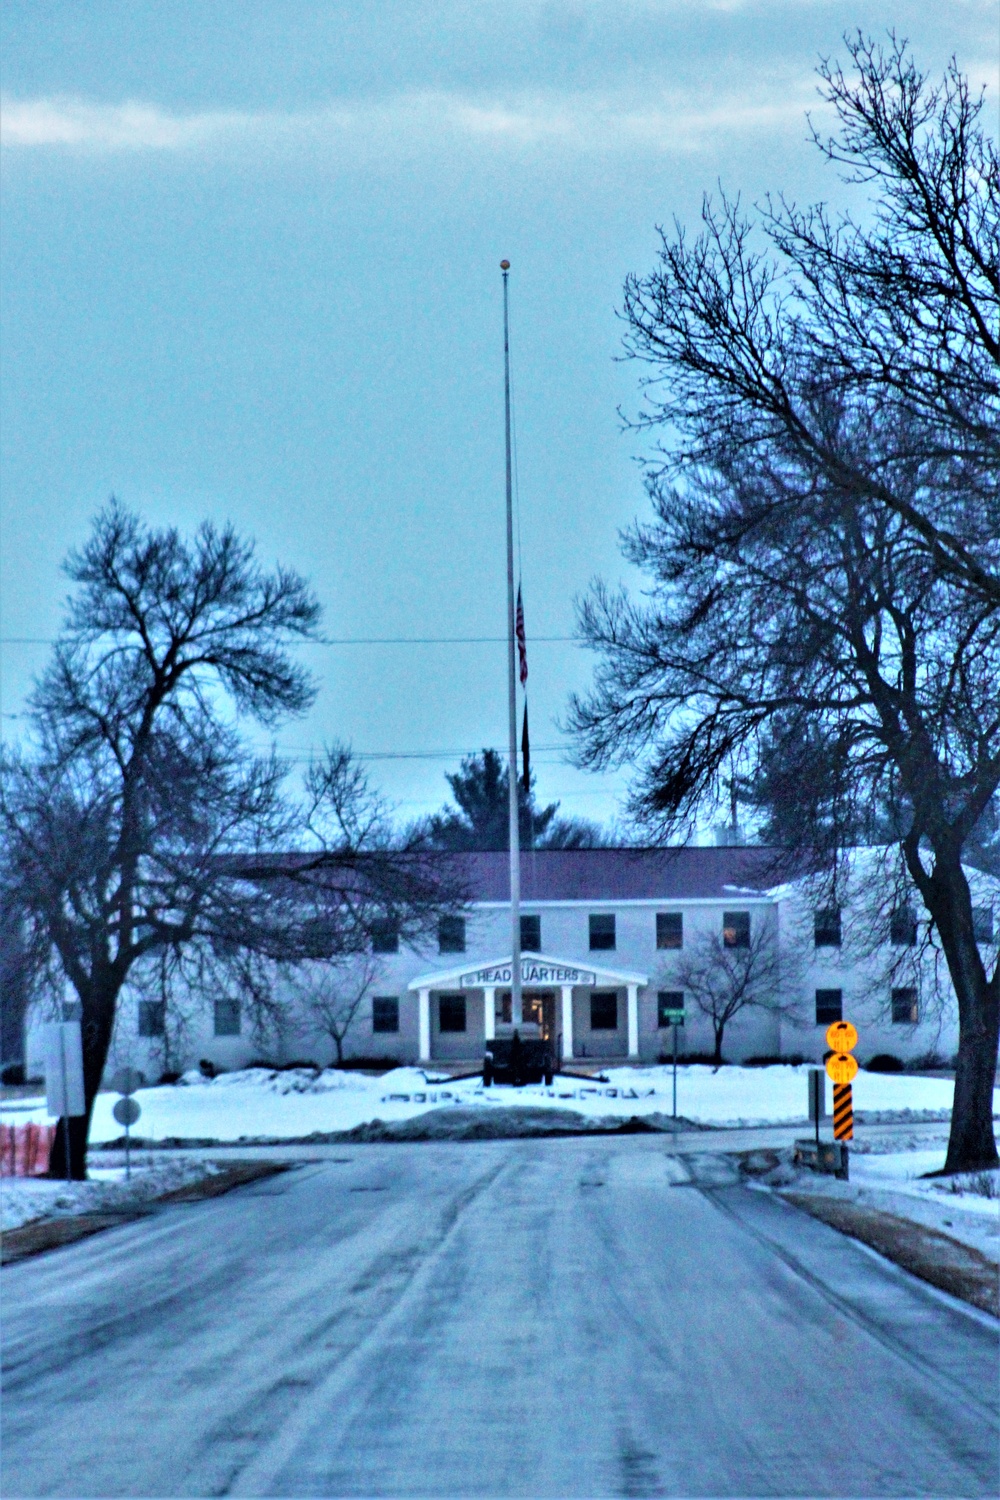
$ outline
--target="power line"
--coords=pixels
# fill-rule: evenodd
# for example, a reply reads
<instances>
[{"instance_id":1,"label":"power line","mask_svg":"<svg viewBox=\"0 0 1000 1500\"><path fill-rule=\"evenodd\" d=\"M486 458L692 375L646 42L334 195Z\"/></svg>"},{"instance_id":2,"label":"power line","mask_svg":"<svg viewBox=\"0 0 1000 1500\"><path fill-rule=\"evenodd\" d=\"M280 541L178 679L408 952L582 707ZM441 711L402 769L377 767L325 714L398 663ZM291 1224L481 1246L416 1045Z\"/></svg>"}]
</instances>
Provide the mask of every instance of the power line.
<instances>
[{"instance_id":1,"label":"power line","mask_svg":"<svg viewBox=\"0 0 1000 1500\"><path fill-rule=\"evenodd\" d=\"M376 646L411 645L507 644L506 636L481 636L477 637L349 637L308 640L290 644L325 646L371 645ZM0 637L0 645L56 645L56 638L16 637ZM579 643L576 636L530 636L531 644L554 643Z\"/></svg>"}]
</instances>

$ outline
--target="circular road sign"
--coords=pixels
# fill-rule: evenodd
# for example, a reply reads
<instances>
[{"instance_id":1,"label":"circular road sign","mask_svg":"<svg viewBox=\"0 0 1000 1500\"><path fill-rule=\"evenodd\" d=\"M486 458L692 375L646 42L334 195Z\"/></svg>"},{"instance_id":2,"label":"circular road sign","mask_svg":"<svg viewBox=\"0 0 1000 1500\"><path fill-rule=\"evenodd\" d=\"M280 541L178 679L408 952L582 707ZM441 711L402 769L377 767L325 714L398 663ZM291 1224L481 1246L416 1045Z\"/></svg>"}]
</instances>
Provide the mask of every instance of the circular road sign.
<instances>
[{"instance_id":1,"label":"circular road sign","mask_svg":"<svg viewBox=\"0 0 1000 1500\"><path fill-rule=\"evenodd\" d=\"M826 1059L825 1067L828 1075L835 1084L849 1084L858 1072L858 1063L855 1057L849 1054L835 1053Z\"/></svg>"},{"instance_id":2,"label":"circular road sign","mask_svg":"<svg viewBox=\"0 0 1000 1500\"><path fill-rule=\"evenodd\" d=\"M856 1046L859 1036L857 1029L849 1022L841 1020L830 1025L826 1033L826 1041L831 1050L838 1053L845 1053L850 1051Z\"/></svg>"},{"instance_id":3,"label":"circular road sign","mask_svg":"<svg viewBox=\"0 0 1000 1500\"><path fill-rule=\"evenodd\" d=\"M136 1123L141 1114L141 1108L137 1101L130 1097L122 1097L115 1104L113 1108L113 1116L118 1123L125 1126L130 1126Z\"/></svg>"},{"instance_id":4,"label":"circular road sign","mask_svg":"<svg viewBox=\"0 0 1000 1500\"><path fill-rule=\"evenodd\" d=\"M138 1070L130 1067L122 1067L116 1071L111 1080L111 1088L116 1092L122 1095L131 1095L145 1083L144 1075Z\"/></svg>"}]
</instances>

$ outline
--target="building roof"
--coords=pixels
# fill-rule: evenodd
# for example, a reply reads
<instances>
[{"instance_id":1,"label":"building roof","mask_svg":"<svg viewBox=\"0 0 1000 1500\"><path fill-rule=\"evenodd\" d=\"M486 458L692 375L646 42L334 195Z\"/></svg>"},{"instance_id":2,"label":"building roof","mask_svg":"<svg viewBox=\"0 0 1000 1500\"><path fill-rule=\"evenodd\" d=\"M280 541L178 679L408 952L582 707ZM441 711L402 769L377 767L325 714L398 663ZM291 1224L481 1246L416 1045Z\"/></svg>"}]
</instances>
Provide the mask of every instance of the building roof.
<instances>
[{"instance_id":1,"label":"building roof","mask_svg":"<svg viewBox=\"0 0 1000 1500\"><path fill-rule=\"evenodd\" d=\"M521 902L574 901L610 902L628 900L726 899L739 892L764 894L768 889L803 872L802 861L794 861L785 850L760 847L683 847L669 848L607 848L523 851L521 857ZM463 871L472 901L509 901L509 859L506 850L450 855Z\"/></svg>"}]
</instances>

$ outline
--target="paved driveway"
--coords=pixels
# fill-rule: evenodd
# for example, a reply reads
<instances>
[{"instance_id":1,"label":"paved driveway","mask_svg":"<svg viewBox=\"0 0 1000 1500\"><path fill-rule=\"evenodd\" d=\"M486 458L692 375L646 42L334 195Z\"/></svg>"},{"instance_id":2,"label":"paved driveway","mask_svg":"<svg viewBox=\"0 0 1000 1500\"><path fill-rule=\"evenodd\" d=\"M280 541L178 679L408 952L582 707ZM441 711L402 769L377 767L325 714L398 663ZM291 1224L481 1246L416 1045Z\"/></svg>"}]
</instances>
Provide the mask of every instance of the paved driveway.
<instances>
[{"instance_id":1,"label":"paved driveway","mask_svg":"<svg viewBox=\"0 0 1000 1500\"><path fill-rule=\"evenodd\" d=\"M993 1495L997 1486L997 1327L962 1309L769 1195L737 1185L722 1155L672 1156L662 1136L347 1148L214 1202L178 1207L3 1272L3 1495L934 1495Z\"/></svg>"}]
</instances>

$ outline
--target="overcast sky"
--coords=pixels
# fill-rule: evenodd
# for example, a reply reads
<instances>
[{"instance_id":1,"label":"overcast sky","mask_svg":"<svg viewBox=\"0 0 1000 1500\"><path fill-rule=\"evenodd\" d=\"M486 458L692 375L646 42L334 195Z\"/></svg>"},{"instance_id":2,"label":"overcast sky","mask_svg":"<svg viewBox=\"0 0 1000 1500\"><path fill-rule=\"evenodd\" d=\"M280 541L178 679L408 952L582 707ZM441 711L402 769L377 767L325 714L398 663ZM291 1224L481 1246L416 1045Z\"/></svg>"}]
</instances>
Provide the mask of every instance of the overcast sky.
<instances>
[{"instance_id":1,"label":"overcast sky","mask_svg":"<svg viewBox=\"0 0 1000 1500\"><path fill-rule=\"evenodd\" d=\"M229 519L257 539L262 557L301 568L320 594L329 637L500 636L505 628L500 257L509 256L530 708L540 795L573 814L610 819L625 778L591 778L566 765L558 723L570 688L586 685L590 661L575 645L532 638L572 634L575 598L595 574L624 579L616 533L645 507L634 434L622 433L617 409L635 410L638 370L616 361L622 331L615 317L625 274L653 267L658 223L696 222L702 192L720 182L752 199L768 189L840 201L841 188L807 141L806 109L816 109L814 64L851 27L909 35L921 64L939 72L949 53L997 98L996 0L899 0L537 0L347 4L306 0L2 1L2 478L0 621L4 735L16 736L23 699L46 648L9 639L53 635L66 593L58 564L111 492L157 523ZM423 757L372 761L372 774L408 815L440 805L460 753L505 740L505 677L502 645L351 645L308 648L321 691L309 717L282 730L278 744L303 758L334 737L366 754Z\"/></svg>"}]
</instances>

